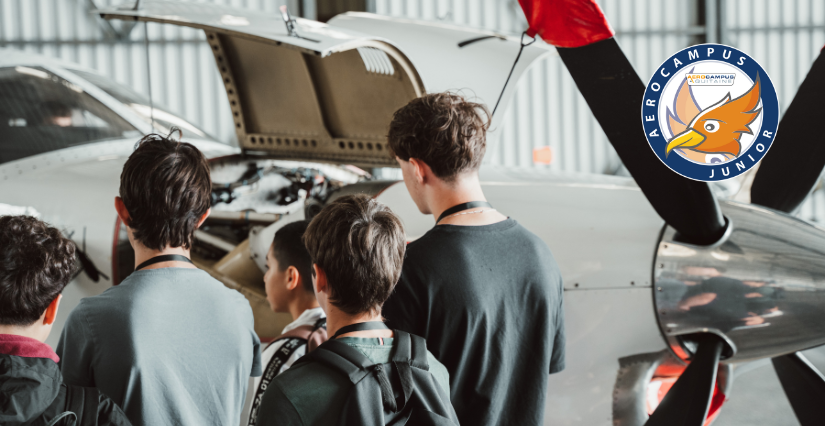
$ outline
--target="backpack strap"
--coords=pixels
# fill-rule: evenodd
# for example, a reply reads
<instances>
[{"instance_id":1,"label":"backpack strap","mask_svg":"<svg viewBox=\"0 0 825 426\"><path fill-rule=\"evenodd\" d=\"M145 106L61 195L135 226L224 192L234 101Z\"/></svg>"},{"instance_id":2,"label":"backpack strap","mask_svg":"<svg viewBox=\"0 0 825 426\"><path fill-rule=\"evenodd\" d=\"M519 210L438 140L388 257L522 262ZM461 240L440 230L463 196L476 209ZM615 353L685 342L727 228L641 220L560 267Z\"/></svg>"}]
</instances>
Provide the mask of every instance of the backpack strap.
<instances>
[{"instance_id":1,"label":"backpack strap","mask_svg":"<svg viewBox=\"0 0 825 426\"><path fill-rule=\"evenodd\" d=\"M257 421L257 413L260 406L263 395L269 385L296 350L306 344L307 340L298 336L287 336L286 333L269 344L271 345L279 341L283 341L282 345L272 356L266 366L261 377L261 381L255 390L248 421L249 426L255 425ZM310 326L300 326L303 327L312 327ZM298 330L296 328L290 331Z\"/></svg>"},{"instance_id":2,"label":"backpack strap","mask_svg":"<svg viewBox=\"0 0 825 426\"><path fill-rule=\"evenodd\" d=\"M328 340L328 336L326 326L326 318L321 318L313 325L303 325L295 328L274 339L273 342L287 338L293 337L305 340L307 345L307 352L311 352L321 344L327 340Z\"/></svg>"},{"instance_id":3,"label":"backpack strap","mask_svg":"<svg viewBox=\"0 0 825 426\"><path fill-rule=\"evenodd\" d=\"M67 419L65 424L68 426L75 426L77 422L77 415L73 412L67 411L60 414L56 417L47 423L46 426L54 426L58 424L62 420L71 416L75 419L71 420L72 423L67 423L70 421Z\"/></svg>"},{"instance_id":4,"label":"backpack strap","mask_svg":"<svg viewBox=\"0 0 825 426\"><path fill-rule=\"evenodd\" d=\"M398 410L403 410L412 395L414 386L412 372L411 368L414 367L425 371L429 370L426 352L426 343L424 339L419 336L413 335L400 330L393 330L395 347L391 361L395 367L402 389L404 397L403 401Z\"/></svg>"},{"instance_id":5,"label":"backpack strap","mask_svg":"<svg viewBox=\"0 0 825 426\"><path fill-rule=\"evenodd\" d=\"M99 391L95 388L84 387L67 384L67 393L66 410L75 413L78 426L96 426L97 422L99 401Z\"/></svg>"},{"instance_id":6,"label":"backpack strap","mask_svg":"<svg viewBox=\"0 0 825 426\"><path fill-rule=\"evenodd\" d=\"M375 364L361 352L342 342L332 339L324 343L314 351L302 358L301 362L315 361L326 365L348 376L352 384L357 384L370 374L374 375L380 387L383 405L387 409L392 412L397 412L398 408L385 366L381 364Z\"/></svg>"}]
</instances>

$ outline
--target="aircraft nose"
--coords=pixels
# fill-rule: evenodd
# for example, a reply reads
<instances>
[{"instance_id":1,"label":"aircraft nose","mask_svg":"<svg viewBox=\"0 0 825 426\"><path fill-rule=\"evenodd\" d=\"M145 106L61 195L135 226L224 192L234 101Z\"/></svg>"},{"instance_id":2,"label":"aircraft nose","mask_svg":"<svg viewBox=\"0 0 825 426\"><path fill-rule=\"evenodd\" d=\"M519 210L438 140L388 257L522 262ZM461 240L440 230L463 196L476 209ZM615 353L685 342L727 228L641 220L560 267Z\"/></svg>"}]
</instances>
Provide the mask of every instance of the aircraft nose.
<instances>
[{"instance_id":1,"label":"aircraft nose","mask_svg":"<svg viewBox=\"0 0 825 426\"><path fill-rule=\"evenodd\" d=\"M720 242L710 246L696 246L679 242L676 233L668 226L659 245L654 266L654 297L660 326L675 354L685 360L690 358L694 349L686 336L699 333L711 333L720 337L728 344L722 359L733 362L773 357L825 344L825 231L808 223L781 213L751 205L723 202L722 209L728 221L727 232Z\"/></svg>"}]
</instances>

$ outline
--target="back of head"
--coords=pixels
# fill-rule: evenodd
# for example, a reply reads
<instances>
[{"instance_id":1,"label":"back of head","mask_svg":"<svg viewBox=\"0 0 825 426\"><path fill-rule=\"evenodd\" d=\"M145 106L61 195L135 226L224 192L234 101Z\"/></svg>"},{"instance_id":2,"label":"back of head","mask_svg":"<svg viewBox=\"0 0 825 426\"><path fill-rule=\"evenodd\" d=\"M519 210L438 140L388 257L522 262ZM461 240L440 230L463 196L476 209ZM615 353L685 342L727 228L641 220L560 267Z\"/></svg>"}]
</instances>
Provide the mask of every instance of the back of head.
<instances>
[{"instance_id":1,"label":"back of head","mask_svg":"<svg viewBox=\"0 0 825 426\"><path fill-rule=\"evenodd\" d=\"M305 245L314 262L326 273L330 289L330 302L347 314L378 313L396 285L399 279L406 246L405 234L400 220L389 208L365 195L352 195L342 197L327 205L311 222L304 236Z\"/></svg>"},{"instance_id":2,"label":"back of head","mask_svg":"<svg viewBox=\"0 0 825 426\"><path fill-rule=\"evenodd\" d=\"M75 245L71 240L64 238L58 230L33 217L27 216L1 216L0 221L0 325L28 326L38 320L50 304L62 291L72 278L75 271Z\"/></svg>"},{"instance_id":3,"label":"back of head","mask_svg":"<svg viewBox=\"0 0 825 426\"><path fill-rule=\"evenodd\" d=\"M303 290L313 293L313 287L311 279L312 260L303 242L303 237L309 225L308 221L303 220L286 224L276 232L273 240L272 249L273 255L278 262L278 265L282 271L291 266L297 269L302 281Z\"/></svg>"},{"instance_id":4,"label":"back of head","mask_svg":"<svg viewBox=\"0 0 825 426\"><path fill-rule=\"evenodd\" d=\"M457 175L470 171L476 171L480 166L486 150L486 134L490 121L490 115L485 105L468 101L459 94L446 92L430 94L412 100L405 106L395 112L389 128L388 139L391 154L405 161L414 158L421 160L428 165L436 176L448 182L454 180Z\"/></svg>"},{"instance_id":5,"label":"back of head","mask_svg":"<svg viewBox=\"0 0 825 426\"><path fill-rule=\"evenodd\" d=\"M130 227L136 240L148 248L158 250L173 247L191 248L193 235L200 219L211 206L211 182L209 166L204 156L195 146L155 134L142 138L125 164L121 175L120 196L130 216Z\"/></svg>"}]
</instances>

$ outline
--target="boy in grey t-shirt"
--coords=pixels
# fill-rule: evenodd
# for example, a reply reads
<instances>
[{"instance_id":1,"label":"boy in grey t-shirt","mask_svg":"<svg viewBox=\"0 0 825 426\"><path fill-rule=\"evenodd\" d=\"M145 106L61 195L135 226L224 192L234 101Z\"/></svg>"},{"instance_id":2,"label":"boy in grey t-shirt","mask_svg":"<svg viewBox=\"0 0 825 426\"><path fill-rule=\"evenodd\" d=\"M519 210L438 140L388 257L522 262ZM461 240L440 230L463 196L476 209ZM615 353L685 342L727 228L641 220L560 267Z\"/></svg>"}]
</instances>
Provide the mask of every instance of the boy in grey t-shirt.
<instances>
[{"instance_id":1,"label":"boy in grey t-shirt","mask_svg":"<svg viewBox=\"0 0 825 426\"><path fill-rule=\"evenodd\" d=\"M211 185L209 168L205 158L194 146L155 135L144 137L125 165L121 177L120 196L114 200L118 216L127 228L130 242L134 249L136 270L118 286L110 288L100 295L84 299L69 316L57 348L65 381L71 384L97 387L119 404L134 425L226 425L237 424L244 401L249 376L261 376L260 342L253 328L253 315L246 299L194 266L188 258L194 232L209 214Z\"/></svg>"}]
</instances>

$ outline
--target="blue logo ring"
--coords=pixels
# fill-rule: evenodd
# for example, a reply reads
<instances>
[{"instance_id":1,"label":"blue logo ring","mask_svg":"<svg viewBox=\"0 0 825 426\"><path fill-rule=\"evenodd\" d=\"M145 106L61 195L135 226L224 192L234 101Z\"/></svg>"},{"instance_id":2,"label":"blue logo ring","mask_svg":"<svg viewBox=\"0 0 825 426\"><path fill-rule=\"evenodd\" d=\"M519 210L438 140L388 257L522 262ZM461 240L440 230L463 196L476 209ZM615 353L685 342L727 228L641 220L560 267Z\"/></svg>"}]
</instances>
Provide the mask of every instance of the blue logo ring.
<instances>
[{"instance_id":1,"label":"blue logo ring","mask_svg":"<svg viewBox=\"0 0 825 426\"><path fill-rule=\"evenodd\" d=\"M726 180L740 175L756 165L767 153L775 137L779 119L779 110L778 99L775 88L767 73L760 64L748 55L735 48L719 44L701 44L688 47L678 52L663 62L650 79L647 85L641 107L642 122L646 137L651 148L659 159L673 171L689 179L708 182ZM698 62L722 62L745 74L754 82L759 78L760 86L762 123L759 129L752 129L754 138L751 144L735 158L723 163L701 164L690 160L672 151L667 155L668 140L662 130L660 112L660 106L665 89L671 79L683 76Z\"/></svg>"}]
</instances>

